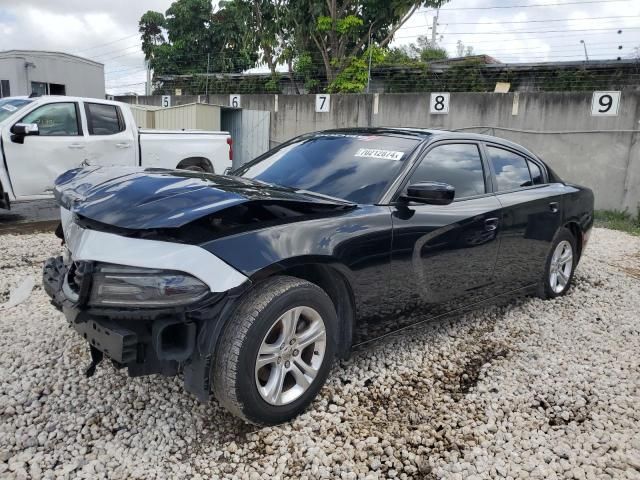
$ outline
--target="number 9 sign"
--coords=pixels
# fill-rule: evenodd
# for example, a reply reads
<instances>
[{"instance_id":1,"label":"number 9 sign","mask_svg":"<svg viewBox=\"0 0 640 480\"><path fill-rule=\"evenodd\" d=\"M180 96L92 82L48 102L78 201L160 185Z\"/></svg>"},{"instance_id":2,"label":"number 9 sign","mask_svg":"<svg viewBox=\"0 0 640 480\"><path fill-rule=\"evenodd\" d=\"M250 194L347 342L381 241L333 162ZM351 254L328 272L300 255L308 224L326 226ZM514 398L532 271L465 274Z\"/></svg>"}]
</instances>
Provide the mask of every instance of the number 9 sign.
<instances>
[{"instance_id":1,"label":"number 9 sign","mask_svg":"<svg viewBox=\"0 0 640 480\"><path fill-rule=\"evenodd\" d=\"M593 93L592 101L591 114L593 116L617 116L619 108L621 93L620 91L597 91Z\"/></svg>"},{"instance_id":2,"label":"number 9 sign","mask_svg":"<svg viewBox=\"0 0 640 480\"><path fill-rule=\"evenodd\" d=\"M438 93L431 93L430 102L430 114L449 114L449 107L450 93L436 92Z\"/></svg>"}]
</instances>

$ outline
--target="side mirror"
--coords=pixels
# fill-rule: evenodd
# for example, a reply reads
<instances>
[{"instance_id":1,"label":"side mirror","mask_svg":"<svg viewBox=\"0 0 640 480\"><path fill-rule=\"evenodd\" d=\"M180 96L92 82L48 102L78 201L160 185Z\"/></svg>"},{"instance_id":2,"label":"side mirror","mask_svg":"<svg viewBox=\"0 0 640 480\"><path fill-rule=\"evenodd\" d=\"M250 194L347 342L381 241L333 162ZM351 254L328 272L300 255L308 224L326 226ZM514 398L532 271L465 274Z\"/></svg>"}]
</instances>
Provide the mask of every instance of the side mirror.
<instances>
[{"instance_id":1,"label":"side mirror","mask_svg":"<svg viewBox=\"0 0 640 480\"><path fill-rule=\"evenodd\" d=\"M39 135L39 129L38 124L34 123L29 124L23 123L17 123L11 127L10 131L12 134L11 138L12 142L21 144L24 143L24 136Z\"/></svg>"},{"instance_id":2,"label":"side mirror","mask_svg":"<svg viewBox=\"0 0 640 480\"><path fill-rule=\"evenodd\" d=\"M12 134L22 136L35 135L39 135L39 129L38 124L34 123L29 124L23 123L16 123L10 130Z\"/></svg>"},{"instance_id":3,"label":"side mirror","mask_svg":"<svg viewBox=\"0 0 640 480\"><path fill-rule=\"evenodd\" d=\"M422 182L409 185L406 193L401 196L400 198L406 201L411 201L419 203L437 205L448 205L454 200L455 192L455 188L451 185L445 183L435 182Z\"/></svg>"}]
</instances>

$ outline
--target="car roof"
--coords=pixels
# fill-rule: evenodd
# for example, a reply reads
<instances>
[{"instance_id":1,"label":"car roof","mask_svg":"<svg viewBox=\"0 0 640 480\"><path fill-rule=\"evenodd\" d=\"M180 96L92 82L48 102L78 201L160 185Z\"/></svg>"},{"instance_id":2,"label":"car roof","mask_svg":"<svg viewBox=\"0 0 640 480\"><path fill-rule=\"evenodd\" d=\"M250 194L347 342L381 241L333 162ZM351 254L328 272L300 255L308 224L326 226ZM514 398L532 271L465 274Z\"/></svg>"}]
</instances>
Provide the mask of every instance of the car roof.
<instances>
[{"instance_id":1,"label":"car roof","mask_svg":"<svg viewBox=\"0 0 640 480\"><path fill-rule=\"evenodd\" d=\"M348 128L325 130L314 134L327 133L357 134L364 135L378 135L393 134L411 137L431 143L438 141L449 140L469 140L493 143L517 150L525 154L534 158L539 158L523 146L499 137L489 135L467 132L421 128L415 127L360 127L356 128Z\"/></svg>"}]
</instances>

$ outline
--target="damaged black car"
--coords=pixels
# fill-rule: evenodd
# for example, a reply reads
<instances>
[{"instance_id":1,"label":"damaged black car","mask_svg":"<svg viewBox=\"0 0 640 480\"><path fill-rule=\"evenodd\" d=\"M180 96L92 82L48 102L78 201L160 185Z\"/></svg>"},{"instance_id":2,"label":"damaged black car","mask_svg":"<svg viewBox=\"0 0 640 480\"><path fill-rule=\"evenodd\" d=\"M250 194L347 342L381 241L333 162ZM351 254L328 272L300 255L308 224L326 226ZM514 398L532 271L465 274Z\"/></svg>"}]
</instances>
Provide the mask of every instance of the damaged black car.
<instances>
[{"instance_id":1,"label":"damaged black car","mask_svg":"<svg viewBox=\"0 0 640 480\"><path fill-rule=\"evenodd\" d=\"M133 375L183 375L185 389L205 402L212 394L232 413L255 424L277 424L293 418L308 406L321 389L336 358L346 358L352 348L416 324L511 295L535 294L548 299L567 293L593 224L593 194L589 189L564 182L544 162L525 148L495 137L418 129L369 128L327 131L304 135L281 145L225 176L179 170L90 167L68 171L57 179L54 193L61 210L61 226L56 233L63 240L64 254L46 261L43 276L45 290L90 348L92 361L86 373L90 376L104 358Z\"/></svg>"}]
</instances>

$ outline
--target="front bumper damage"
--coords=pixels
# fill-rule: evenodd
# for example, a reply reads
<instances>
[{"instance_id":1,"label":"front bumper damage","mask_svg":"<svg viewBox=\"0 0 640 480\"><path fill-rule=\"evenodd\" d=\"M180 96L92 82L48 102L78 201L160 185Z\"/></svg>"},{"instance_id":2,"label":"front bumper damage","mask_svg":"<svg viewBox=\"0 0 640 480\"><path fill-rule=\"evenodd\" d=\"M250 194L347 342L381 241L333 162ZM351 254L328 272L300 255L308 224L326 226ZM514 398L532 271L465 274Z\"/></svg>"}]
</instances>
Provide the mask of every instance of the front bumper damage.
<instances>
[{"instance_id":1,"label":"front bumper damage","mask_svg":"<svg viewBox=\"0 0 640 480\"><path fill-rule=\"evenodd\" d=\"M92 361L85 373L92 377L98 364L105 358L110 359L116 368L126 368L130 377L157 374L171 376L183 373L185 389L198 397L202 401L208 400L211 387L209 383L211 363L217 340L236 298L245 290L242 286L223 293L213 293L192 305L161 309L127 308L95 308L86 304L91 285L91 273L94 262L71 262L60 257L52 257L45 262L43 270L43 285L46 292L51 298L51 303L64 314L71 327L89 344Z\"/></svg>"}]
</instances>

